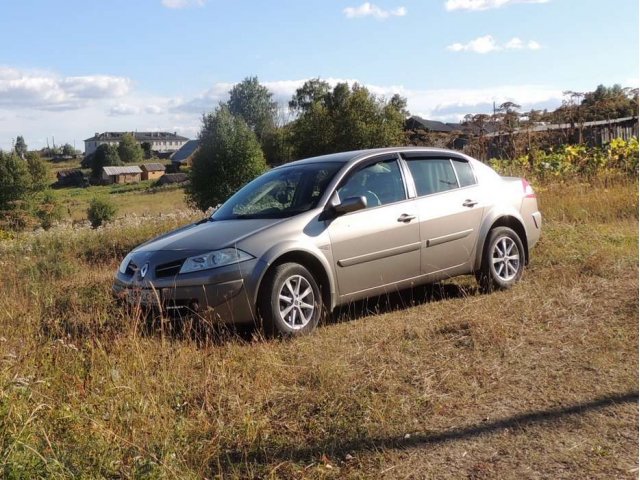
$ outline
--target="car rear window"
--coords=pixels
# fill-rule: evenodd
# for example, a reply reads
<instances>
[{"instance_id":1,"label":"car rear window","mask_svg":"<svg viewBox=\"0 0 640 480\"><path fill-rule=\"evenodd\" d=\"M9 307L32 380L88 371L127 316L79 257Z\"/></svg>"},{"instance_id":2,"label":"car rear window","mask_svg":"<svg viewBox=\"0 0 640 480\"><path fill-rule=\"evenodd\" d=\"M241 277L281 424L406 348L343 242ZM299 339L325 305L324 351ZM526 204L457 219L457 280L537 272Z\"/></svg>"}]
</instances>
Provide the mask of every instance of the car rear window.
<instances>
[{"instance_id":1,"label":"car rear window","mask_svg":"<svg viewBox=\"0 0 640 480\"><path fill-rule=\"evenodd\" d=\"M474 185L477 183L473 170L469 162L462 160L456 159L452 159L453 164L459 181L460 187L464 187Z\"/></svg>"},{"instance_id":2,"label":"car rear window","mask_svg":"<svg viewBox=\"0 0 640 480\"><path fill-rule=\"evenodd\" d=\"M450 160L448 159L408 159L407 163L412 174L418 195L421 196L447 191L453 189L458 188L458 184L456 176Z\"/></svg>"}]
</instances>

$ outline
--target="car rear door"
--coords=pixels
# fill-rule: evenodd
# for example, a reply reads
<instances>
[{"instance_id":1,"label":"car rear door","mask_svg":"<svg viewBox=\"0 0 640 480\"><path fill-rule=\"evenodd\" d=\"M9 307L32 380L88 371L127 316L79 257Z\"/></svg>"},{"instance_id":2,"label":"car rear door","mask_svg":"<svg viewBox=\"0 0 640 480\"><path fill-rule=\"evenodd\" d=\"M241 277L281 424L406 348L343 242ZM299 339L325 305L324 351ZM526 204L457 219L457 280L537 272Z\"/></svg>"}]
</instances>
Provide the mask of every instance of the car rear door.
<instances>
[{"instance_id":1,"label":"car rear door","mask_svg":"<svg viewBox=\"0 0 640 480\"><path fill-rule=\"evenodd\" d=\"M471 165L465 159L443 155L433 157L419 153L405 153L403 155L415 186L417 197L416 202L420 223L421 253L421 274L431 274L438 278L445 277L448 270L456 269L456 273L467 263L470 267L486 203L486 196L478 184Z\"/></svg>"},{"instance_id":2,"label":"car rear door","mask_svg":"<svg viewBox=\"0 0 640 480\"><path fill-rule=\"evenodd\" d=\"M420 275L420 229L414 200L408 198L404 175L396 154L375 158L351 172L336 189L341 201L354 196L364 196L367 200L367 208L346 214L329 221L328 227L341 301L348 297L361 297L374 290Z\"/></svg>"}]
</instances>

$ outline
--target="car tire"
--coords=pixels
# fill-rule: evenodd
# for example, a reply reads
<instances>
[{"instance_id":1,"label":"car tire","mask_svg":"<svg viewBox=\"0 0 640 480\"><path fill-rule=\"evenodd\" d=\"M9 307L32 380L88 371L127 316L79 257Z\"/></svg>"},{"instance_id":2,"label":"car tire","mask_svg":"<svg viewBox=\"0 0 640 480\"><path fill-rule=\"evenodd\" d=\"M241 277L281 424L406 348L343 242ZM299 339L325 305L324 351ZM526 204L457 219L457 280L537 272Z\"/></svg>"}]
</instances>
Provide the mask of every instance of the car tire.
<instances>
[{"instance_id":1,"label":"car tire","mask_svg":"<svg viewBox=\"0 0 640 480\"><path fill-rule=\"evenodd\" d=\"M522 241L515 231L507 227L496 227L490 231L485 243L480 271L476 272L476 276L480 289L484 294L496 290L504 290L510 288L519 281L523 273L525 262L525 253Z\"/></svg>"},{"instance_id":2,"label":"car tire","mask_svg":"<svg viewBox=\"0 0 640 480\"><path fill-rule=\"evenodd\" d=\"M261 290L258 307L263 329L268 336L295 336L307 334L315 329L324 313L324 307L319 286L312 274L302 265L295 263L284 263L275 267L268 273Z\"/></svg>"}]
</instances>

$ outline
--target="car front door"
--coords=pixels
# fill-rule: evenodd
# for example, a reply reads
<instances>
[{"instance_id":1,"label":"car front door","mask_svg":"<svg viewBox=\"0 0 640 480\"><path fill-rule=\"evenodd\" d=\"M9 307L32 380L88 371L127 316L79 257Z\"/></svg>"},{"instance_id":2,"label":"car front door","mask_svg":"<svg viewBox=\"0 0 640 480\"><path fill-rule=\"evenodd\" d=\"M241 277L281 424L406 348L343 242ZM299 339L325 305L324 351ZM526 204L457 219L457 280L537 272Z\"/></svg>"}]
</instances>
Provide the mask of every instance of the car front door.
<instances>
[{"instance_id":1,"label":"car front door","mask_svg":"<svg viewBox=\"0 0 640 480\"><path fill-rule=\"evenodd\" d=\"M485 196L478 185L471 166L466 160L455 158L423 158L406 154L404 156L412 176L418 197L416 201L420 222L420 235L422 243L421 254L421 274L431 274L438 278L445 277L448 271L470 264L478 236L486 201Z\"/></svg>"},{"instance_id":2,"label":"car front door","mask_svg":"<svg viewBox=\"0 0 640 480\"><path fill-rule=\"evenodd\" d=\"M328 228L341 300L366 296L367 292L378 293L373 291L420 275L420 229L414 200L409 198L397 155L392 155L372 160L349 174L341 183L336 191L341 202L350 197L364 196L368 202L366 208L328 220Z\"/></svg>"}]
</instances>

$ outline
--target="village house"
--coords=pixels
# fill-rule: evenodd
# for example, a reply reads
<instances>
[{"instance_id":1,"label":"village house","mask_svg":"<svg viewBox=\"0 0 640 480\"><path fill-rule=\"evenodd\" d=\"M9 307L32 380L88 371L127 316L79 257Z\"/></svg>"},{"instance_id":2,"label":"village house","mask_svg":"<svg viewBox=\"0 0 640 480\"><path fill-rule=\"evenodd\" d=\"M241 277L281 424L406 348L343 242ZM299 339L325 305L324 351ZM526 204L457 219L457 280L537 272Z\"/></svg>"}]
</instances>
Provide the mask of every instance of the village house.
<instances>
[{"instance_id":1,"label":"village house","mask_svg":"<svg viewBox=\"0 0 640 480\"><path fill-rule=\"evenodd\" d=\"M115 183L117 184L136 183L141 181L142 170L137 166L107 166L103 168L101 178L102 182L106 184L111 184Z\"/></svg>"},{"instance_id":2,"label":"village house","mask_svg":"<svg viewBox=\"0 0 640 480\"><path fill-rule=\"evenodd\" d=\"M180 149L189 139L179 135L175 132L108 132L100 133L96 132L94 136L85 140L85 157L94 153L98 146L102 144L107 144L117 146L125 133L131 133L139 144L148 143L151 145L151 150L155 152L166 153L174 152Z\"/></svg>"},{"instance_id":3,"label":"village house","mask_svg":"<svg viewBox=\"0 0 640 480\"><path fill-rule=\"evenodd\" d=\"M149 163L143 164L140 167L142 171L141 178L143 180L156 180L163 176L165 172L166 168L165 166L159 163Z\"/></svg>"},{"instance_id":4,"label":"village house","mask_svg":"<svg viewBox=\"0 0 640 480\"><path fill-rule=\"evenodd\" d=\"M180 167L184 165L191 166L192 162L192 158L197 151L199 146L199 140L189 140L177 151L171 155L171 161L175 171L179 171Z\"/></svg>"}]
</instances>

